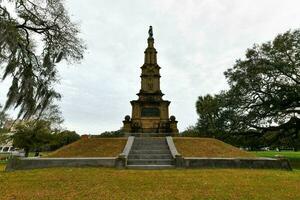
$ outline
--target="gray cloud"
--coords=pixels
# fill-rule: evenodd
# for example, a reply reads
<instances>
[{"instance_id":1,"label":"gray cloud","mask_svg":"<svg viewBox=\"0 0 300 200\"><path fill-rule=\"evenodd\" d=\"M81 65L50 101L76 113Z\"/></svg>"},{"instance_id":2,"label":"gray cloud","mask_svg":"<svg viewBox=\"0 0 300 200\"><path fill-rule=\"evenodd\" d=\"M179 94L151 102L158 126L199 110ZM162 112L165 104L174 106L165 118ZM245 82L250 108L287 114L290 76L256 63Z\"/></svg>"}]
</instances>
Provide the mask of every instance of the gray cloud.
<instances>
[{"instance_id":1,"label":"gray cloud","mask_svg":"<svg viewBox=\"0 0 300 200\"><path fill-rule=\"evenodd\" d=\"M154 0L150 1L142 0L116 0L112 1L96 0L81 1L77 0L67 0L66 5L73 19L81 24L82 36L87 42L88 50L83 61L73 66L60 65L61 83L56 87L64 95L60 104L66 121L64 126L82 133L97 133L107 130L115 130L121 127L124 116L131 113L131 106L129 101L137 98L136 94L140 87L140 67L143 63L143 52L146 47L147 29L150 24L154 27L155 46L158 51L158 61L161 68L161 90L166 94L164 98L171 101L170 112L178 118L180 131L196 122L195 102L198 96L210 93L216 93L228 87L223 72L234 64L235 60L243 57L245 50L254 44L270 40L277 34L287 30L299 27L300 15L299 10L300 4L299 0L263 0L188 0L184 1L166 0ZM0 102L4 101L8 83L0 83Z\"/></svg>"}]
</instances>

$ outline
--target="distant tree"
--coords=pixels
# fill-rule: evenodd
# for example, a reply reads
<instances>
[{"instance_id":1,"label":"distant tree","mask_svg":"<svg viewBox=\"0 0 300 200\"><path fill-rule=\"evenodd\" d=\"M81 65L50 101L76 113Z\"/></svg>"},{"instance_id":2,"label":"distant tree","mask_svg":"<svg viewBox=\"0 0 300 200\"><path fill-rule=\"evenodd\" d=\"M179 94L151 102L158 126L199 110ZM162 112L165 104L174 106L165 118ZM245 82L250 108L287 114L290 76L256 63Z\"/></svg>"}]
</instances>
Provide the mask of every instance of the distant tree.
<instances>
[{"instance_id":1,"label":"distant tree","mask_svg":"<svg viewBox=\"0 0 300 200\"><path fill-rule=\"evenodd\" d=\"M24 121L20 123L19 123L15 126L16 130L16 131L12 137L13 141L13 145L18 148L24 149L25 153L26 158L27 157L29 153L29 151L34 151L36 152L36 156L38 156L41 149L51 141L52 137L51 133L50 124L49 122L41 120L37 121L35 120L31 120L33 121Z\"/></svg>"},{"instance_id":2,"label":"distant tree","mask_svg":"<svg viewBox=\"0 0 300 200\"><path fill-rule=\"evenodd\" d=\"M238 124L238 117L235 112L231 105L231 101L230 97L226 92L222 91L221 93L213 96L212 95L200 96L196 103L196 107L197 113L199 117L196 126L199 130L199 131L203 133L202 135L214 137L218 137L218 133L223 135L229 132L236 132Z\"/></svg>"},{"instance_id":3,"label":"distant tree","mask_svg":"<svg viewBox=\"0 0 300 200\"><path fill-rule=\"evenodd\" d=\"M200 133L198 127L194 126L190 126L188 127L187 127L184 131L180 132L180 136L187 137L200 137L205 136L207 135L202 135L201 132Z\"/></svg>"},{"instance_id":4,"label":"distant tree","mask_svg":"<svg viewBox=\"0 0 300 200\"><path fill-rule=\"evenodd\" d=\"M277 147L285 149L289 148L293 148L295 151L300 150L300 120L297 118L293 117L286 123L284 123L278 126L272 126L267 129L263 129L264 137L267 142L268 142L268 146L275 147Z\"/></svg>"},{"instance_id":5,"label":"distant tree","mask_svg":"<svg viewBox=\"0 0 300 200\"><path fill-rule=\"evenodd\" d=\"M79 32L78 26L71 21L64 7L63 0L1 0L0 9L0 67L4 69L2 76L3 80L10 76L13 79L7 95L8 97L4 109L13 108L19 108L19 113L18 117L28 119L35 114L41 112L55 99L60 99L60 94L54 88L54 83L57 83L58 79L56 64L62 60L65 60L69 62L82 60L85 47L82 41L78 36Z\"/></svg>"},{"instance_id":6,"label":"distant tree","mask_svg":"<svg viewBox=\"0 0 300 200\"><path fill-rule=\"evenodd\" d=\"M199 115L198 122L198 127L203 130L201 131L206 131L207 133L205 134L209 135L217 130L217 120L219 116L219 111L220 107L217 98L210 95L205 95L207 96L201 96L199 97L197 103L196 101L196 106L197 114Z\"/></svg>"},{"instance_id":7,"label":"distant tree","mask_svg":"<svg viewBox=\"0 0 300 200\"><path fill-rule=\"evenodd\" d=\"M100 134L101 135L92 136L95 137L122 137L124 136L124 132L120 131L122 130L118 130L116 131L106 131Z\"/></svg>"},{"instance_id":8,"label":"distant tree","mask_svg":"<svg viewBox=\"0 0 300 200\"><path fill-rule=\"evenodd\" d=\"M9 133L8 135L9 131L5 129L0 129L0 144L5 144L10 140L10 136Z\"/></svg>"},{"instance_id":9,"label":"distant tree","mask_svg":"<svg viewBox=\"0 0 300 200\"><path fill-rule=\"evenodd\" d=\"M53 137L50 147L51 145L51 150L54 150L63 146L74 142L80 139L80 135L79 135L74 131L65 130L63 131L54 133L53 136Z\"/></svg>"},{"instance_id":10,"label":"distant tree","mask_svg":"<svg viewBox=\"0 0 300 200\"><path fill-rule=\"evenodd\" d=\"M58 130L61 128L61 125L64 121L62 114L58 105L54 104L50 104L50 105L46 107L42 113L38 113L40 114L34 116L34 118L38 120L42 120L50 122L51 126L51 129Z\"/></svg>"}]
</instances>

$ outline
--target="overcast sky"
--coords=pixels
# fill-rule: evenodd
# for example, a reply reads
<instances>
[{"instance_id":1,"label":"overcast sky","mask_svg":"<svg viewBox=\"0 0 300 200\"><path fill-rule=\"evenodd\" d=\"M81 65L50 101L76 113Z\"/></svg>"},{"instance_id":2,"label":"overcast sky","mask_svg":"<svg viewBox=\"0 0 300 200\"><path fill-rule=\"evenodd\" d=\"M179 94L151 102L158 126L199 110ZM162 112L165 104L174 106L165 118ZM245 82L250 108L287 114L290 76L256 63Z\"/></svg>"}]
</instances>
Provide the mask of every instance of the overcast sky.
<instances>
[{"instance_id":1,"label":"overcast sky","mask_svg":"<svg viewBox=\"0 0 300 200\"><path fill-rule=\"evenodd\" d=\"M143 63L144 53L147 43L147 33L149 25L153 26L155 45L158 52L158 63L161 67L161 89L165 94L164 99L171 101L170 108L170 115L175 115L179 122L178 126L181 132L188 126L196 123L197 117L195 109L195 103L199 95L214 94L228 87L223 72L228 68L232 67L236 59L243 58L246 49L250 47L255 43L260 43L271 40L279 33L300 27L300 0L186 0L182 1L170 0L110 0L66 0L66 7L73 20L80 24L83 38L86 42L88 48L82 63L70 66L63 64L59 65L61 80L57 87L63 96L60 104L65 120L64 126L81 134L87 133L96 134L108 130L117 130L121 127L124 116L131 113L131 106L129 101L137 99L136 93L140 90L140 67ZM8 82L0 82L0 103L4 104L6 92L9 84Z\"/></svg>"}]
</instances>

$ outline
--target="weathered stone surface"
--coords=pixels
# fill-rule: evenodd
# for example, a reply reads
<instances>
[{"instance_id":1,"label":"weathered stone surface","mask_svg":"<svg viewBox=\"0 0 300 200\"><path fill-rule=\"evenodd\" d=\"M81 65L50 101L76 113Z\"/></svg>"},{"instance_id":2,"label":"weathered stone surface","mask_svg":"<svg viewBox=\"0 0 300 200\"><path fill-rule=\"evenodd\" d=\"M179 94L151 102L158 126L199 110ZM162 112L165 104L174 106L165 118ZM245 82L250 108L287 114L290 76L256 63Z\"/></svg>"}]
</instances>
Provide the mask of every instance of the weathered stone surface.
<instances>
[{"instance_id":1,"label":"weathered stone surface","mask_svg":"<svg viewBox=\"0 0 300 200\"><path fill-rule=\"evenodd\" d=\"M288 160L284 159L261 158L205 158L189 157L185 157L184 160L184 167L189 168L243 168L264 169L279 169L292 170Z\"/></svg>"},{"instance_id":2,"label":"weathered stone surface","mask_svg":"<svg viewBox=\"0 0 300 200\"><path fill-rule=\"evenodd\" d=\"M127 168L146 169L157 169L170 168L174 168L174 160L172 156L166 141L165 137L157 137L153 138L149 137L138 137L140 138L135 138L135 140L130 151L127 162Z\"/></svg>"},{"instance_id":3,"label":"weathered stone surface","mask_svg":"<svg viewBox=\"0 0 300 200\"><path fill-rule=\"evenodd\" d=\"M116 160L116 167L119 168L125 168L127 165L128 156L133 144L134 140L135 137L133 136L129 136L127 140L127 142L122 153L120 154Z\"/></svg>"},{"instance_id":4,"label":"weathered stone surface","mask_svg":"<svg viewBox=\"0 0 300 200\"><path fill-rule=\"evenodd\" d=\"M116 162L116 158L114 157L105 157L103 158L16 158L9 160L5 170L8 171L20 170L31 169L45 168L58 167L115 167Z\"/></svg>"},{"instance_id":5,"label":"weathered stone surface","mask_svg":"<svg viewBox=\"0 0 300 200\"><path fill-rule=\"evenodd\" d=\"M175 165L177 168L181 168L184 167L184 159L180 153L179 154L174 143L172 137L168 136L166 138L167 143L173 158L175 161Z\"/></svg>"}]
</instances>

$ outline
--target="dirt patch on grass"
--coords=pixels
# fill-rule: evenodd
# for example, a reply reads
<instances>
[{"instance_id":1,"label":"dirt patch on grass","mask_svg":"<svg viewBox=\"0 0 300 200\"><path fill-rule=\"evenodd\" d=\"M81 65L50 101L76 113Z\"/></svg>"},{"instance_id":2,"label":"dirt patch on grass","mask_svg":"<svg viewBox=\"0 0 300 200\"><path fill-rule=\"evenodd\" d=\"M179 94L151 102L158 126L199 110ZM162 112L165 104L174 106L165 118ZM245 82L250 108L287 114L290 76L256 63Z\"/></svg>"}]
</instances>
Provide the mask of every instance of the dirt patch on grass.
<instances>
[{"instance_id":1,"label":"dirt patch on grass","mask_svg":"<svg viewBox=\"0 0 300 200\"><path fill-rule=\"evenodd\" d=\"M73 143L63 147L49 154L47 157L114 157L119 155L123 150L126 144L127 139L125 138L91 138L87 139L81 139Z\"/></svg>"},{"instance_id":2,"label":"dirt patch on grass","mask_svg":"<svg viewBox=\"0 0 300 200\"><path fill-rule=\"evenodd\" d=\"M228 144L216 139L208 138L183 138L175 137L173 139L178 152L184 156L185 157L257 157L253 154L245 151L240 150L240 149Z\"/></svg>"}]
</instances>

